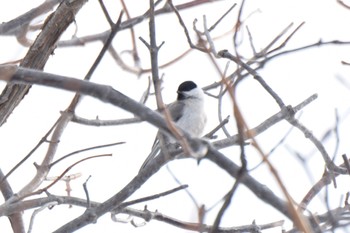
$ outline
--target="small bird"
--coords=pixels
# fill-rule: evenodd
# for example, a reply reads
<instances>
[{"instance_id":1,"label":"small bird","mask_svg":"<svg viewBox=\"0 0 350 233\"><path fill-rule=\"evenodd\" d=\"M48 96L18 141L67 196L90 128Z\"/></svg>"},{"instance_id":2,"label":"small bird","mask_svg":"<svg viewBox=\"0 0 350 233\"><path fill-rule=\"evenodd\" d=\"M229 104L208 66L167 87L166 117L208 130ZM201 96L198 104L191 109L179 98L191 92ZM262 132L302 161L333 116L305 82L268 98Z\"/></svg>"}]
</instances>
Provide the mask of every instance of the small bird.
<instances>
[{"instance_id":1,"label":"small bird","mask_svg":"<svg viewBox=\"0 0 350 233\"><path fill-rule=\"evenodd\" d=\"M200 137L204 129L207 120L206 115L204 109L204 94L203 90L196 85L193 81L185 81L179 85L177 92L177 100L171 104L167 105L167 108L173 121L183 130L188 133L192 137ZM167 146L176 143L176 140L165 135L158 130L157 136L154 143L152 147L152 151L142 165L140 170L147 166L147 165L160 151L161 147L160 140L162 140L162 145Z\"/></svg>"}]
</instances>

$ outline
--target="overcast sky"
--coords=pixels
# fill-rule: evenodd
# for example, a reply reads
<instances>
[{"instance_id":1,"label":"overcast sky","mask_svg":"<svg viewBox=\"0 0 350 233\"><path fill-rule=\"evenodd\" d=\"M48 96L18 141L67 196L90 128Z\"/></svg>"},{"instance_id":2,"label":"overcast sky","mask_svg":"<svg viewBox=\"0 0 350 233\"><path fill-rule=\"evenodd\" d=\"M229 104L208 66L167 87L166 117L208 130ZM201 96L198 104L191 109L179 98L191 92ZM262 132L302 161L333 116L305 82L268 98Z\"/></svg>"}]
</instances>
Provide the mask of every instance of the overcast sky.
<instances>
[{"instance_id":1,"label":"overcast sky","mask_svg":"<svg viewBox=\"0 0 350 233\"><path fill-rule=\"evenodd\" d=\"M350 91L338 79L347 80L350 67L342 65L341 61L350 62L350 46L317 47L279 57L267 64L259 73L287 104L296 105L316 92L319 98L304 109L299 119L319 138L329 129L335 125L335 111L341 116L340 141L336 163L341 163L341 154L350 152L347 141L350 123L346 117L349 110ZM82 185L91 174L88 184L92 200L102 202L122 188L134 177L150 150L157 130L147 123L112 127L88 127L71 123L64 134L58 153L59 157L76 150L101 144L124 141L125 145L89 152L81 156L93 155L99 153L113 153L113 157L89 161L74 168L70 174L81 173L81 178L72 182L74 196L85 197ZM289 25L293 24L284 39L303 22L305 23L286 45L285 50L315 43L320 40L327 41L331 40L350 41L349 27L350 11L333 1L300 0L288 1L267 0L263 1L247 1L243 11L244 27L238 39L242 43L238 51L246 58L253 56L245 26L249 26L256 50L262 49ZM67 108L74 94L49 88L34 86L0 131L1 153L1 169L6 173L34 147L57 119L61 111ZM294 199L299 203L314 182L320 178L324 169L324 164L321 156L299 131L293 130L285 144L271 155L271 159ZM234 180L209 161L204 160L198 167L195 160L173 161L169 166L181 182L190 185L189 189L199 203L210 207L220 200L233 185ZM168 104L175 99L177 86L184 80L193 80L202 87L220 81L220 76L207 57L198 51L193 51L176 64L159 70L164 77L163 97ZM223 227L248 224L255 220L258 225L284 219L283 215L269 208L244 187L240 186L222 222ZM45 67L45 71L83 79L102 46L100 41L73 48L57 48ZM254 127L279 110L278 105L250 76L238 89L238 103L249 126ZM107 84L136 100L140 99L147 86L149 73L138 77L122 70L108 53L94 74L92 81ZM159 53L159 64L165 64L188 49L188 45L176 18L172 13L157 17L157 43L165 42ZM198 221L194 204L184 191L147 203L150 210L158 209L161 213L186 221ZM102 32L109 28L97 1L89 0L79 13L76 20L78 37ZM103 225L103 232L185 232L166 224L153 221L144 227L134 228L129 224L113 223L108 214L98 220L97 224L84 228L78 232L99 232ZM77 207L57 206L52 210L46 210L37 216L33 232L50 232L81 213L85 210ZM192 39L196 38L192 30L192 22L196 17L201 30L204 14L211 26L235 1L224 0L181 12L189 29ZM116 119L133 116L127 112L85 96L76 113L84 118ZM135 198L150 195L174 188L177 184L165 167L131 197ZM15 192L28 182L35 173L33 162L40 162L47 148L45 144L17 171L9 179ZM36 6L43 1L4 1L0 2L0 22L6 22ZM19 45L15 38L0 36L0 63L22 58L28 49ZM264 151L269 152L290 129L290 125L283 121L257 138ZM282 198L281 192L266 166L262 166L252 172L263 183L271 187ZM213 32L213 37L221 35L232 28L237 17L238 5L219 25ZM207 96L208 123L206 133L218 124L216 100ZM333 208L340 204L341 196L347 191L349 177L339 179L337 191L330 188L334 196L332 200ZM130 47L130 32L124 31L116 36L114 46L120 52ZM149 1L127 2L132 17L143 14L147 9ZM142 68L150 68L148 51L141 41L137 40ZM216 50L226 49L233 51L232 34L215 41ZM255 167L262 159L253 148L247 148L249 168ZM120 1L105 0L112 18L116 20L120 10ZM303 155L308 162L310 176L287 148L292 148ZM135 27L136 36L148 40L148 20ZM321 213L327 209L320 198L311 203L310 210ZM56 177L75 160L71 159L53 169L50 174ZM238 163L239 148L230 148L221 151ZM60 182L50 192L59 195L65 195L64 182ZM335 149L335 135L326 143L326 148L332 156ZM226 98L223 116L232 114L231 100ZM221 205L207 214L208 225L212 222ZM76 28L72 25L61 39L71 39ZM8 219L0 218L0 228L10 229ZM233 135L237 132L232 116L228 128ZM218 63L222 72L228 60L220 59ZM131 59L127 52L123 52L122 57L132 65ZM156 109L155 100L150 99L146 106ZM236 66L230 63L228 73L233 72ZM40 23L45 17L41 17L32 23ZM32 211L27 211L24 216L28 219ZM144 203L133 207L143 209ZM175 5L186 1L174 1ZM32 40L37 34L31 34ZM219 138L224 138L220 131ZM0 82L0 87L6 86ZM286 228L291 227L287 222Z\"/></svg>"}]
</instances>

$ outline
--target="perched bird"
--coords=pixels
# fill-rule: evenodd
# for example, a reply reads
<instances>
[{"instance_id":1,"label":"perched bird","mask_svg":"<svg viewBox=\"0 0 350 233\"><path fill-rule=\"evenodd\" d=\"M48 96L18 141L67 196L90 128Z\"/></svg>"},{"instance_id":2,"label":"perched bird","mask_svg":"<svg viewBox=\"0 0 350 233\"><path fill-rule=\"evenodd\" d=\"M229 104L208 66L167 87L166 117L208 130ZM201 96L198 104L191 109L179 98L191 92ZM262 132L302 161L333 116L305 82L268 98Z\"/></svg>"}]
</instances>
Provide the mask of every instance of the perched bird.
<instances>
[{"instance_id":1,"label":"perched bird","mask_svg":"<svg viewBox=\"0 0 350 233\"><path fill-rule=\"evenodd\" d=\"M185 81L179 85L177 92L177 100L171 104L167 105L167 108L173 121L183 130L188 133L192 137L200 137L204 129L206 122L206 115L204 109L204 94L201 88L200 88L192 81ZM172 138L165 135L158 130L157 136L153 145L152 150L142 165L140 170L147 166L147 165L160 151L161 145L168 146L177 142Z\"/></svg>"}]
</instances>

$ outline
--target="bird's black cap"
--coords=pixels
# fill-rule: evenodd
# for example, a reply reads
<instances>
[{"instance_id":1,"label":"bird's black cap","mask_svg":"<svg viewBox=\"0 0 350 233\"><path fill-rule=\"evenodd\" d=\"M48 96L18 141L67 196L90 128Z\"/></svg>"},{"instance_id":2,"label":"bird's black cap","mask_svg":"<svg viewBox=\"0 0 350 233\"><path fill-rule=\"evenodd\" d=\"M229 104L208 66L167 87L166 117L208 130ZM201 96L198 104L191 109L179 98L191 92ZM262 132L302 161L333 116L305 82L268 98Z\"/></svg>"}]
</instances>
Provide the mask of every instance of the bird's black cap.
<instances>
[{"instance_id":1,"label":"bird's black cap","mask_svg":"<svg viewBox=\"0 0 350 233\"><path fill-rule=\"evenodd\" d=\"M186 99L186 95L185 95L182 93L190 91L196 88L198 86L192 81L186 81L182 83L179 86L177 91L178 95L177 99L180 100Z\"/></svg>"},{"instance_id":2,"label":"bird's black cap","mask_svg":"<svg viewBox=\"0 0 350 233\"><path fill-rule=\"evenodd\" d=\"M181 83L178 88L178 92L190 91L191 90L196 88L198 86L192 81L186 81L182 83Z\"/></svg>"}]
</instances>

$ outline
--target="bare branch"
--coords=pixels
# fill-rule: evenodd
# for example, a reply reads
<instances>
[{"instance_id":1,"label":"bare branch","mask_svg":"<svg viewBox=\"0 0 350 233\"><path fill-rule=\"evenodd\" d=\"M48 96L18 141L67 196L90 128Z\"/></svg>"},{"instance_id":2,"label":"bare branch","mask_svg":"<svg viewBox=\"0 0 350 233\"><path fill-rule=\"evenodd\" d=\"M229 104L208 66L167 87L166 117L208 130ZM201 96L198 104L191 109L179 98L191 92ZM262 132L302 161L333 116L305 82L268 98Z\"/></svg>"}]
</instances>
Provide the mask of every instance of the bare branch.
<instances>
[{"instance_id":1,"label":"bare branch","mask_svg":"<svg viewBox=\"0 0 350 233\"><path fill-rule=\"evenodd\" d=\"M230 190L225 196L224 202L217 215L213 224L213 226L210 232L213 233L218 232L219 226L222 218L224 214L231 202L232 198L234 194L237 189L241 179L245 172L243 166L240 170L239 174L233 186Z\"/></svg>"},{"instance_id":2,"label":"bare branch","mask_svg":"<svg viewBox=\"0 0 350 233\"><path fill-rule=\"evenodd\" d=\"M78 164L87 160L101 157L112 156L112 154L104 154L100 155L90 156L80 160L74 163L67 168L51 183L45 187L38 190L29 194L23 195L19 197L19 199L23 199L30 196L41 194L41 193L45 192L55 184L64 177L65 174L75 166Z\"/></svg>"},{"instance_id":3,"label":"bare branch","mask_svg":"<svg viewBox=\"0 0 350 233\"><path fill-rule=\"evenodd\" d=\"M341 0L337 0L338 3L347 9L350 9L350 6L345 3Z\"/></svg>"},{"instance_id":4,"label":"bare branch","mask_svg":"<svg viewBox=\"0 0 350 233\"><path fill-rule=\"evenodd\" d=\"M28 159L30 158L30 157L43 143L48 141L48 138L51 133L57 125L60 120L60 118L59 118L48 131L37 144L25 157L12 168L10 170L4 177L5 178L0 179L0 185L6 179L19 167Z\"/></svg>"},{"instance_id":5,"label":"bare branch","mask_svg":"<svg viewBox=\"0 0 350 233\"><path fill-rule=\"evenodd\" d=\"M317 98L316 93L295 106L289 106L273 87L258 73L273 59L282 55L326 45L346 45L350 42L340 40L322 41L288 50L287 46L301 31L302 23L294 28L293 23L284 26L260 49L258 45L263 37L254 34L256 18L252 21L243 19L261 10L251 8L247 1L242 1L238 10L235 4L226 2L223 10L204 9L213 14L216 21L213 26L205 12L200 26L195 19L191 28L186 27L189 12L197 14L197 7L210 2L218 3L219 0L189 0L175 6L171 0L149 0L150 7L135 17L135 9L124 0L116 1L118 10L124 9L125 20L121 14L114 24L110 14L112 9L99 0L105 19L110 26L109 30L96 34L90 29L86 36L77 37L78 25L88 23L84 20L77 21L73 38L55 44L59 47L83 45L97 40L103 47L93 65L87 68L85 80L76 79L11 65L16 62L0 65L0 80L6 81L9 85L39 85L70 91L76 94L68 108L62 112L57 122L27 155L12 169L7 168L8 174L4 176L0 171L0 189L6 191L6 185L10 186L8 177L20 166L40 147L48 143L48 148L41 161L33 164L37 171L27 184L20 187L17 195L7 191L8 198L0 205L0 215L9 218L13 226L22 221L21 213L52 203L83 207L86 211L79 216L64 223L56 232L70 232L75 231L95 222L106 213L112 214L112 220L138 227L144 226L148 221L171 225L175 228L200 232L258 232L278 226L283 231L290 223L294 225L290 232L322 232L345 228L349 223L349 194L344 198L339 194L334 198L330 184L344 186L337 178L350 174L350 166L347 156L343 155L343 164L338 166L339 151L342 147L342 124L346 123L346 117L340 120L337 112L335 125L331 126L320 140L305 126L300 123L295 114ZM180 147L166 151L162 150L157 157L131 179L121 188L100 203L91 199L90 195L94 190L87 189L87 179L83 186L86 200L72 197L70 180L79 174L65 174L71 167L67 168L60 176L51 175L53 165L72 155L94 148L83 149L57 158L58 148L64 146L61 138L70 121L89 126L105 126L137 123L143 121L153 125L166 135L185 144ZM216 172L226 172L231 183L227 195L213 205L207 202L199 203L201 199L185 189L192 197L198 219L193 222L178 218L145 208L140 210L128 207L133 204L149 201L171 191L156 194L138 199L130 199L133 194L143 188L153 175L159 174L161 168L174 160L190 158L186 155L198 145L203 145L208 151L199 169L203 169L207 165ZM179 129L166 112L164 117L158 112L146 107L146 101L155 94L159 111L165 109L161 89L162 75L158 73L164 67L176 65L190 52L195 50L203 51L190 56L207 56L206 66L210 65L217 75L195 75L198 67L196 58L192 60L195 70L184 70L187 75L198 80L212 80L212 84L204 88L212 99L210 103L211 116L217 112L218 123L210 122L213 129L208 135L213 139L218 134L219 140L199 139L189 137L185 130ZM285 171L280 168L275 157L269 156L276 148L286 150L279 146L298 135L285 133L277 138L272 138L275 142L273 146L265 144L265 140L273 130L281 131L287 121L292 126L288 132L297 128L307 137L306 143L311 142L312 152L323 155L313 158L326 164L324 175L307 193L300 205L295 202L287 179L282 180L279 174L285 175ZM220 226L231 201L241 190L236 188L240 185L246 187L245 191L251 192L256 200L266 203L268 209L281 213L288 223L285 227L283 220L260 225L258 214L252 224L241 226ZM240 107L246 107L239 101L241 92L252 82L248 78L253 77L261 88L277 103L279 110L267 119L263 119L253 128L248 127L251 117L245 119ZM156 21L170 18L182 29L190 48L174 58L165 57L165 63L158 59L163 43L157 44L157 38L167 38L160 34L165 31L156 31ZM83 96L90 96L131 113L130 118L122 119L118 116L104 121L97 112L94 117L88 119L76 113L76 109ZM5 32L15 36L23 45L32 43L27 37L30 31L39 32L42 26L44 31L54 14L47 18L45 25L30 25L32 17L27 13L21 26L14 24L14 28ZM105 85L97 84L100 80L91 83L91 78L103 57L114 65L114 71L127 74L127 76L120 75ZM134 87L132 91L142 91L136 95L135 100L118 91L126 85L118 85L119 81L130 83L129 75L137 79L148 78L148 85ZM313 184L314 171L307 163L312 154L297 153L300 149L294 147L287 151L301 160ZM140 64L148 64L137 56L140 43L135 42L136 35L150 52L151 68L142 68ZM266 167L276 180L284 195L275 192L276 184L263 185L265 177L255 177ZM308 205L317 196L324 193L321 199L323 206L327 208L324 214L315 214L319 209L309 210ZM55 196L47 190L61 180L65 182L67 193L63 196ZM263 167L251 173L251 165L251 148L260 154ZM12 98L12 90L5 91L0 102L0 108ZM148 18L150 39L135 34L143 30ZM233 158L226 152L237 149L237 144L240 148L240 161L236 164L237 156ZM230 23L222 34L218 36L214 34L218 25L223 23ZM117 38L129 40L126 44L114 41L115 35L125 28L130 32L121 34ZM218 53L216 49L219 45L218 41L232 47ZM256 96L247 108L263 102ZM227 111L231 111L235 121L228 123ZM33 196L42 192L46 193L46 197ZM196 39L191 40L191 29L195 34ZM259 145L256 140L257 135L263 144ZM212 214L214 207L218 210L216 216ZM334 203L338 198L340 203L335 208ZM167 13L173 14L165 17L157 17ZM151 94L152 79L155 91ZM271 149L268 155L264 152L266 148ZM265 11L261 12L257 17L264 16ZM44 3L53 3L55 0L48 0ZM343 116L347 116L349 112L347 108ZM327 154L329 146L333 153ZM337 0L339 4L346 6L342 1ZM0 34L4 27L3 23L0 27ZM107 50L111 56L104 56ZM172 35L166 35L173 39L177 39ZM262 25L270 28L275 25ZM65 0L58 8L67 3ZM45 184L46 180L50 180L49 185ZM102 65L111 65L108 61ZM173 70L164 69L165 73ZM108 144L95 147L111 146ZM173 76L180 79L184 76ZM233 56L228 50L234 51ZM57 52L60 59L62 54ZM239 85L243 81L250 81ZM219 7L223 5L212 4ZM22 65L28 61L23 60Z\"/></svg>"},{"instance_id":6,"label":"bare branch","mask_svg":"<svg viewBox=\"0 0 350 233\"><path fill-rule=\"evenodd\" d=\"M228 14L235 8L237 4L235 3L219 18L208 30L209 32L215 29L215 28Z\"/></svg>"},{"instance_id":7,"label":"bare branch","mask_svg":"<svg viewBox=\"0 0 350 233\"><path fill-rule=\"evenodd\" d=\"M45 1L40 5L23 14L8 22L0 24L0 35L17 35L18 32L21 31L23 26L25 25L29 25L30 22L35 18L43 14L52 10L54 6L58 4L59 3L63 2L63 0L49 0Z\"/></svg>"},{"instance_id":8,"label":"bare branch","mask_svg":"<svg viewBox=\"0 0 350 233\"><path fill-rule=\"evenodd\" d=\"M87 208L91 208L91 206L89 194L87 187L87 183L88 181L91 177L91 175L90 175L83 184L84 192L85 192L87 205L86 206Z\"/></svg>"},{"instance_id":9,"label":"bare branch","mask_svg":"<svg viewBox=\"0 0 350 233\"><path fill-rule=\"evenodd\" d=\"M197 49L203 52L207 52L207 50L206 48L202 48L197 46L193 44L191 39L187 28L177 8L173 5L172 0L168 0L168 3L169 5L175 13L178 19L180 24L183 28L185 34L189 45L191 49L192 48Z\"/></svg>"},{"instance_id":10,"label":"bare branch","mask_svg":"<svg viewBox=\"0 0 350 233\"><path fill-rule=\"evenodd\" d=\"M170 190L153 195L137 199L132 201L124 202L118 206L113 210L113 214L117 214L126 207L132 205L156 199L166 196L178 191L189 188L188 187L188 185L182 185L178 187Z\"/></svg>"},{"instance_id":11,"label":"bare branch","mask_svg":"<svg viewBox=\"0 0 350 233\"><path fill-rule=\"evenodd\" d=\"M28 195L34 190L39 187L41 183L42 183L49 171L49 165L53 159L55 155L58 148L59 140L61 137L65 128L70 121L71 115L66 113L65 113L60 116L60 117L56 126L52 134L48 149L47 150L46 154L40 165L36 165L37 172L30 182L19 191L17 196L13 197L15 199L19 199L23 198Z\"/></svg>"},{"instance_id":12,"label":"bare branch","mask_svg":"<svg viewBox=\"0 0 350 233\"><path fill-rule=\"evenodd\" d=\"M49 207L59 204L56 202L49 202L51 203L47 203L43 205L39 208L34 211L31 217L30 222L28 229L28 231L26 232L30 233L32 232L34 223L34 220L37 214L42 211Z\"/></svg>"},{"instance_id":13,"label":"bare branch","mask_svg":"<svg viewBox=\"0 0 350 233\"><path fill-rule=\"evenodd\" d=\"M56 47L57 42L62 34L66 29L74 20L76 14L87 0L77 0L69 4L65 1L58 7L56 11L47 18L42 30L29 50L26 56L21 62L21 66L41 70ZM5 123L9 116L22 100L29 90L31 86L29 85L18 85L8 84L0 96L0 126Z\"/></svg>"},{"instance_id":14,"label":"bare branch","mask_svg":"<svg viewBox=\"0 0 350 233\"><path fill-rule=\"evenodd\" d=\"M321 142L316 138L310 130L309 130L296 119L293 117L291 118L287 118L287 121L295 127L302 131L307 139L309 139L315 146L321 154L325 162L328 169L332 172L340 173L341 174L345 174L347 171L343 168L336 166L329 156L325 148Z\"/></svg>"},{"instance_id":15,"label":"bare branch","mask_svg":"<svg viewBox=\"0 0 350 233\"><path fill-rule=\"evenodd\" d=\"M275 100L281 109L282 108L285 106L285 105L280 97L272 90L257 72L248 65L245 63L240 59L236 57L231 54L226 50L221 50L223 51L219 51L218 54L220 57L227 58L233 61L239 65L240 66L241 66L253 76L263 87ZM235 81L238 82L238 81L239 80Z\"/></svg>"},{"instance_id":16,"label":"bare branch","mask_svg":"<svg viewBox=\"0 0 350 233\"><path fill-rule=\"evenodd\" d=\"M330 184L331 184L332 180L336 178L342 174L335 173L331 173L328 171L326 169L321 179L314 184L313 186L304 197L302 201L300 202L299 207L300 209L304 211L307 207L308 205L314 197L316 197L319 192L325 187ZM338 167L345 168L348 166L346 165L349 161L347 159L345 154L343 157L346 161Z\"/></svg>"},{"instance_id":17,"label":"bare branch","mask_svg":"<svg viewBox=\"0 0 350 233\"><path fill-rule=\"evenodd\" d=\"M89 80L90 80L92 75L97 67L101 61L108 48L112 42L113 39L117 33L120 29L121 20L123 15L123 12L121 12L116 23L113 26L111 30L111 32L105 43L98 56L95 60L93 64L90 68L87 74L85 75L84 80L88 81ZM73 113L80 100L80 97L82 97L78 94L76 94L70 104L67 110Z\"/></svg>"},{"instance_id":18,"label":"bare branch","mask_svg":"<svg viewBox=\"0 0 350 233\"><path fill-rule=\"evenodd\" d=\"M109 14L108 13L107 9L104 3L103 4L103 0L99 0L99 3L104 14L108 23L109 23L110 27L113 28L114 24L114 23Z\"/></svg>"},{"instance_id":19,"label":"bare branch","mask_svg":"<svg viewBox=\"0 0 350 233\"><path fill-rule=\"evenodd\" d=\"M130 124L139 123L142 121L138 118L129 118L113 120L109 120L91 119L86 119L74 114L72 121L73 122L84 125L93 126L112 126Z\"/></svg>"},{"instance_id":20,"label":"bare branch","mask_svg":"<svg viewBox=\"0 0 350 233\"><path fill-rule=\"evenodd\" d=\"M7 66L0 66L0 80L11 82L27 83L43 85L76 92L98 98L101 101L110 103L134 114L139 116L141 120L144 120L154 125L162 130L165 134L171 134L160 114L140 104L108 86L62 76L23 68L19 67L11 66L12 72L2 72L2 70L7 70L11 67ZM282 110L269 118L261 124L251 130L256 135L260 134L273 125L291 115L287 108L283 108ZM237 135L221 140L212 144L217 148L223 148L232 145L237 144L238 140ZM298 105L293 110L294 113L298 111L310 103L318 97L314 94ZM246 133L243 135L251 135ZM249 138L246 136L245 140Z\"/></svg>"},{"instance_id":21,"label":"bare branch","mask_svg":"<svg viewBox=\"0 0 350 233\"><path fill-rule=\"evenodd\" d=\"M224 120L220 122L218 126L217 126L212 130L210 132L203 136L205 138L213 139L213 137L217 131L219 131L222 127L223 129L223 126L229 122L229 117L231 116L227 116Z\"/></svg>"},{"instance_id":22,"label":"bare branch","mask_svg":"<svg viewBox=\"0 0 350 233\"><path fill-rule=\"evenodd\" d=\"M344 164L347 170L349 175L350 175L350 165L349 160L345 154L343 154L342 157L344 161Z\"/></svg>"},{"instance_id":23,"label":"bare branch","mask_svg":"<svg viewBox=\"0 0 350 233\"><path fill-rule=\"evenodd\" d=\"M269 54L279 50L284 47L287 43L298 30L303 26L305 22L303 22L287 37L288 38L284 40L282 44L281 44L276 48L272 50L268 51L269 48L281 37L282 37L282 35L286 33L289 28L293 25L291 22L291 24L287 26L287 28L283 31L263 50L263 54Z\"/></svg>"},{"instance_id":24,"label":"bare branch","mask_svg":"<svg viewBox=\"0 0 350 233\"><path fill-rule=\"evenodd\" d=\"M120 145L120 144L124 144L126 142L116 142L118 143L113 143L102 145L100 145L92 147L86 148L76 151L70 153L51 163L50 166L51 167L55 165L65 159L73 155L87 151L97 149L113 146Z\"/></svg>"},{"instance_id":25,"label":"bare branch","mask_svg":"<svg viewBox=\"0 0 350 233\"><path fill-rule=\"evenodd\" d=\"M140 63L140 58L138 54L136 43L136 39L135 32L133 27L130 28L130 29L132 44L133 47L132 52L133 57L135 66L139 67ZM127 7L124 0L120 0L123 7L124 12L126 13L127 19L128 20L130 20L131 16L130 15Z\"/></svg>"},{"instance_id":26,"label":"bare branch","mask_svg":"<svg viewBox=\"0 0 350 233\"><path fill-rule=\"evenodd\" d=\"M22 216L23 215L22 212L16 212L18 213L13 213L8 215L12 228L14 233L21 233L25 232L24 222ZM0 180L2 180L2 182L0 184L0 190L5 200L6 200L10 199L13 195L13 192L11 187L6 178L2 172L1 168L0 171Z\"/></svg>"},{"instance_id":27,"label":"bare branch","mask_svg":"<svg viewBox=\"0 0 350 233\"><path fill-rule=\"evenodd\" d=\"M212 232L213 226L205 224L201 224L189 222L182 221L171 217L161 213L159 211L153 212L146 210L141 211L128 208L123 210L123 213L142 218L146 221L155 220L169 224L181 229L204 232ZM274 228L283 226L284 221L278 221L276 222L259 225L254 224L230 227L219 227L216 232L219 233L223 233L256 232L262 230Z\"/></svg>"}]
</instances>

